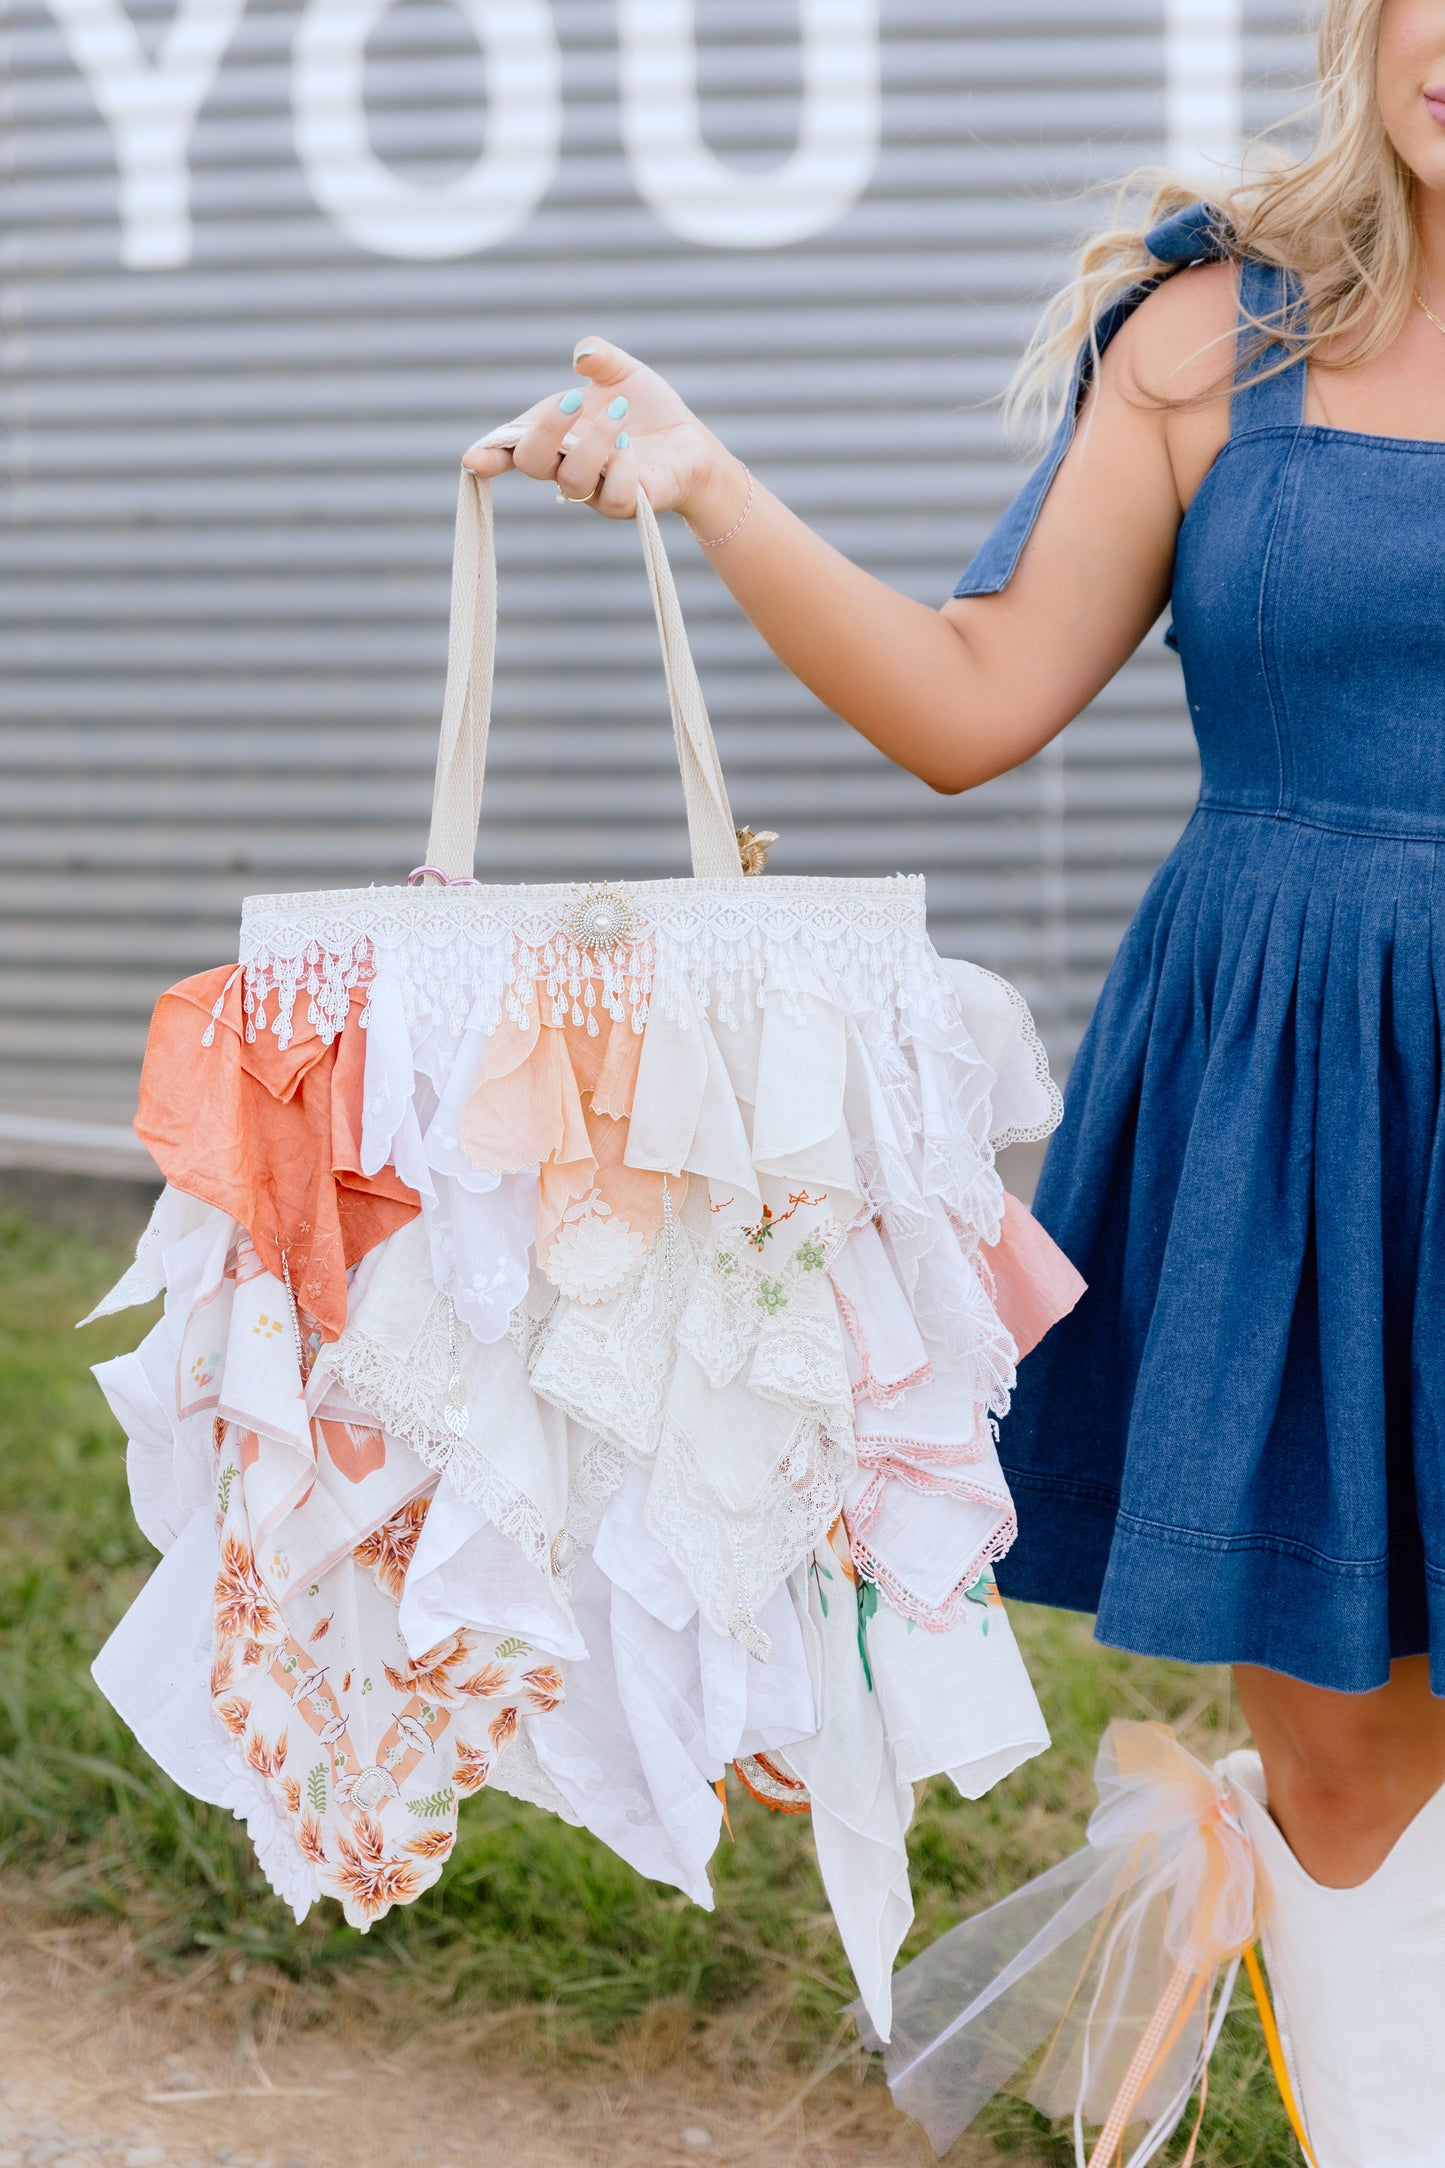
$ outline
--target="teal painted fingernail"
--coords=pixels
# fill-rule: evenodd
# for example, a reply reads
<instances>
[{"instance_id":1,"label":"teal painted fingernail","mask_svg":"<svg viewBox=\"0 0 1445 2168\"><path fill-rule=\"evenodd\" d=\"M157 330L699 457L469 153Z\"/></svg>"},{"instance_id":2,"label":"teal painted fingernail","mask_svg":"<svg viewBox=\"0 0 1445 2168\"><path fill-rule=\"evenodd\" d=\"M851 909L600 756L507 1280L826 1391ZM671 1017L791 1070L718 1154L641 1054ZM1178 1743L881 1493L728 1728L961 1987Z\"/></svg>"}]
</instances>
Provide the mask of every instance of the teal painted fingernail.
<instances>
[{"instance_id":1,"label":"teal painted fingernail","mask_svg":"<svg viewBox=\"0 0 1445 2168\"><path fill-rule=\"evenodd\" d=\"M615 448L619 450L629 449L631 440L628 434L624 430L615 439Z\"/></svg>"},{"instance_id":2,"label":"teal painted fingernail","mask_svg":"<svg viewBox=\"0 0 1445 2168\"><path fill-rule=\"evenodd\" d=\"M559 402L560 410L566 414L571 415L579 411L583 403L583 395L581 391L573 389L569 391L562 396Z\"/></svg>"},{"instance_id":3,"label":"teal painted fingernail","mask_svg":"<svg viewBox=\"0 0 1445 2168\"><path fill-rule=\"evenodd\" d=\"M608 406L606 410L609 417L615 420L622 420L629 411L629 400L624 396L618 395Z\"/></svg>"},{"instance_id":4,"label":"teal painted fingernail","mask_svg":"<svg viewBox=\"0 0 1445 2168\"><path fill-rule=\"evenodd\" d=\"M574 352L574 365L577 361L594 356L598 350L595 344L588 343L577 347Z\"/></svg>"}]
</instances>

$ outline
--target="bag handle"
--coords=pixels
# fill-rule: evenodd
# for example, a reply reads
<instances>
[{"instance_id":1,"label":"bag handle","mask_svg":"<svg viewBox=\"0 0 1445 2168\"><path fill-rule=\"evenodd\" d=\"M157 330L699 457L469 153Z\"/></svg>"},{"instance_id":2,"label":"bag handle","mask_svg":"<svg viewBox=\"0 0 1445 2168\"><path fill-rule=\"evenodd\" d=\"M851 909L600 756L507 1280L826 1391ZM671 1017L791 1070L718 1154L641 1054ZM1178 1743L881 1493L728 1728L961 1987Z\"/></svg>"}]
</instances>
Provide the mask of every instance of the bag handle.
<instances>
[{"instance_id":1,"label":"bag handle","mask_svg":"<svg viewBox=\"0 0 1445 2168\"><path fill-rule=\"evenodd\" d=\"M453 881L472 876L490 725L497 629L497 583L491 482L463 468L455 532L448 666L427 858L429 866ZM657 518L645 496L639 490L636 517L656 617L686 808L694 876L741 877L743 871L736 831L714 739ZM482 440L488 445L507 449L520 440L521 429L509 424Z\"/></svg>"}]
</instances>

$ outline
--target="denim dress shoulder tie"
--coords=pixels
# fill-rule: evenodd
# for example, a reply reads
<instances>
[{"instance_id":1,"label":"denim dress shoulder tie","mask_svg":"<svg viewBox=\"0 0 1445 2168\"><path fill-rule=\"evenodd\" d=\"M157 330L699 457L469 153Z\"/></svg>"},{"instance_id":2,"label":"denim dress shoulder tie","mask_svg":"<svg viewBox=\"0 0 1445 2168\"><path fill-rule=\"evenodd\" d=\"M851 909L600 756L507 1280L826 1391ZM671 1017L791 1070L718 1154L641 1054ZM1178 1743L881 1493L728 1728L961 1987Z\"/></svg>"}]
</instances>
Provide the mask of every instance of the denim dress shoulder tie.
<instances>
[{"instance_id":1,"label":"denim dress shoulder tie","mask_svg":"<svg viewBox=\"0 0 1445 2168\"><path fill-rule=\"evenodd\" d=\"M1392 1658L1429 1651L1436 1693L1445 1693L1445 827L1445 555L1439 546L1445 443L1338 430L1304 420L1306 372L1256 329L1299 303L1284 273L1245 259L1230 434L1181 523L1172 590L1173 629L1204 774L1198 806L1126 934L1076 1062L1035 1208L1090 1285L1080 1305L1024 1364L1001 1452L1020 1510L1021 1538L998 1572L1005 1594L1096 1612L1102 1641L1191 1662L1250 1662L1345 1692L1384 1685ZM1055 445L959 583L958 594L997 592L1008 583L1069 443L1092 363L1086 352ZM1160 264L1215 260L1230 251L1218 214L1198 205L1149 236ZM1146 281L1098 325L1100 350L1156 282Z\"/></svg>"}]
</instances>

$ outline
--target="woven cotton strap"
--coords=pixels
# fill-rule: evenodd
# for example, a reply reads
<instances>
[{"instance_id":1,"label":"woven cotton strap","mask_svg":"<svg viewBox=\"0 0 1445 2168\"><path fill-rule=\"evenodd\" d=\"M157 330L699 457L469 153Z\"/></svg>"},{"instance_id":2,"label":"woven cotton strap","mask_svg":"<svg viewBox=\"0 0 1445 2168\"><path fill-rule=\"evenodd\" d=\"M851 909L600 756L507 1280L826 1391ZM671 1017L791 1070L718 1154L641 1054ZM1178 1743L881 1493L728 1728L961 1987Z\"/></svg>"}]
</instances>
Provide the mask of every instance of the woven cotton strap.
<instances>
[{"instance_id":1,"label":"woven cotton strap","mask_svg":"<svg viewBox=\"0 0 1445 2168\"><path fill-rule=\"evenodd\" d=\"M455 534L448 666L427 863L453 879L472 875L491 710L497 630L497 587L491 483L463 469ZM638 494L637 521L656 616L687 813L693 872L698 877L741 877L742 869L735 828L715 743L657 519L644 495ZM486 443L509 448L521 434L511 427L493 432Z\"/></svg>"}]
</instances>

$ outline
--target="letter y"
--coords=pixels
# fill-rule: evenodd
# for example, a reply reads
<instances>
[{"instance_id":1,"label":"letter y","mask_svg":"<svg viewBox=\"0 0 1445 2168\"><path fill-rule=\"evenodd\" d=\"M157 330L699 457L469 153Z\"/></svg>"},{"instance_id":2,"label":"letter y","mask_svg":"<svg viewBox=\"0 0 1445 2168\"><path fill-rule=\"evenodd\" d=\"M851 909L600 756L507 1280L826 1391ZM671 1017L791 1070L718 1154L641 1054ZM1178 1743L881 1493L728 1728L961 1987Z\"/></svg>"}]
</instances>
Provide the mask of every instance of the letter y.
<instances>
[{"instance_id":1,"label":"letter y","mask_svg":"<svg viewBox=\"0 0 1445 2168\"><path fill-rule=\"evenodd\" d=\"M48 0L69 49L114 137L120 188L121 260L129 268L154 269L183 266L191 251L188 152L193 125L243 11L245 0L177 0L176 12L162 38L155 64L148 59L131 17L118 0Z\"/></svg>"}]
</instances>

